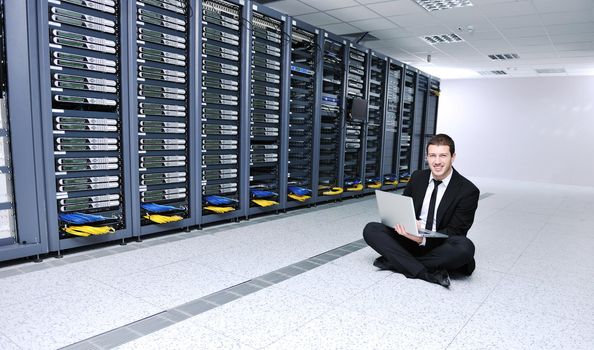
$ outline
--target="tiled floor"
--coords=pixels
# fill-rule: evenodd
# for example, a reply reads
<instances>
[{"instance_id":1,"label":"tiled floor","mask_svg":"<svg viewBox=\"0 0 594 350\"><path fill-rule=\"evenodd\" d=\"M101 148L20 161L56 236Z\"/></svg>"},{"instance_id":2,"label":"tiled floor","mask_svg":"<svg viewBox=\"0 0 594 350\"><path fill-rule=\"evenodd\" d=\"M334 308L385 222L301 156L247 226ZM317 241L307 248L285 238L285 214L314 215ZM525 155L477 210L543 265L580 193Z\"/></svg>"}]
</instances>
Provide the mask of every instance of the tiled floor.
<instances>
[{"instance_id":1,"label":"tiled floor","mask_svg":"<svg viewBox=\"0 0 594 350\"><path fill-rule=\"evenodd\" d=\"M493 349L593 349L594 342L594 188L547 185L486 179L474 179L482 193L493 193L481 200L475 223L469 235L476 245L477 269L472 277L455 279L449 289L376 269L371 264L377 254L367 247L350 253L343 251L326 264L319 259L303 260L360 239L364 224L377 218L374 197L256 219L247 222L151 239L121 247L117 246L68 255L55 267L53 257L41 263L0 268L0 349L53 349L84 341L70 348L113 348L123 343L116 337L120 333L136 339L121 345L121 349ZM256 280L226 292L229 302L194 300L298 262L313 269L307 271L285 268L286 275L272 274L283 281L272 285ZM170 310L188 302L196 310L209 310L193 316ZM292 269L299 273L291 278Z\"/></svg>"}]
</instances>

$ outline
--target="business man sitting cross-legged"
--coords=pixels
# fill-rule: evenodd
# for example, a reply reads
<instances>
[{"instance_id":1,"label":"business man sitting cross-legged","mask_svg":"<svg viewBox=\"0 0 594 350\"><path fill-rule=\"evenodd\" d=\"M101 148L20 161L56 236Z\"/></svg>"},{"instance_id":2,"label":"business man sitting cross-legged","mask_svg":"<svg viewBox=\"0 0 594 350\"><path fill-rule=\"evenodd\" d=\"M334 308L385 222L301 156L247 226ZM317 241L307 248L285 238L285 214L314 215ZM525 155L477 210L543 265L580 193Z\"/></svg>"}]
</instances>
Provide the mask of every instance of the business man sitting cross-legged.
<instances>
[{"instance_id":1,"label":"business man sitting cross-legged","mask_svg":"<svg viewBox=\"0 0 594 350\"><path fill-rule=\"evenodd\" d=\"M465 236L472 225L478 204L480 191L475 185L451 167L456 155L454 142L448 135L438 134L431 139L427 146L427 159L430 169L417 171L413 173L403 195L412 197L419 228L446 233L449 238L428 238L411 235L399 224L392 228L377 222L368 223L363 232L363 236L368 245L381 255L374 263L377 268L396 271L410 278L419 278L449 288L450 282L448 271L456 270L466 275L471 275L475 268L474 254L475 248L471 240Z\"/></svg>"}]
</instances>

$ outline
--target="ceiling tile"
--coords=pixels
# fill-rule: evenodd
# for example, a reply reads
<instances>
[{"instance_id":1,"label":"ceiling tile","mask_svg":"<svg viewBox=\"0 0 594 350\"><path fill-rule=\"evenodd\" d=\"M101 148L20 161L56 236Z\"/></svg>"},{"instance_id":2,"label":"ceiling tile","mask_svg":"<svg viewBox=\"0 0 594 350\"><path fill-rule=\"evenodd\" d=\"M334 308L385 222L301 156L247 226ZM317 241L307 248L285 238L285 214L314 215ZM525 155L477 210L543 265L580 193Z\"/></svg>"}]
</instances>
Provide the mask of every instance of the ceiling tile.
<instances>
[{"instance_id":1,"label":"ceiling tile","mask_svg":"<svg viewBox=\"0 0 594 350\"><path fill-rule=\"evenodd\" d=\"M532 0L533 3L537 10L542 13L549 12L559 12L577 10L590 10L594 9L594 3L590 0Z\"/></svg>"},{"instance_id":2,"label":"ceiling tile","mask_svg":"<svg viewBox=\"0 0 594 350\"><path fill-rule=\"evenodd\" d=\"M545 26L550 35L576 34L581 33L591 33L594 38L594 22L589 23L579 23L556 25L551 25Z\"/></svg>"},{"instance_id":3,"label":"ceiling tile","mask_svg":"<svg viewBox=\"0 0 594 350\"><path fill-rule=\"evenodd\" d=\"M519 47L515 50L519 53L522 58L523 54L534 53L545 53L556 52L556 50L555 46L551 45L536 45L532 46L525 46Z\"/></svg>"},{"instance_id":4,"label":"ceiling tile","mask_svg":"<svg viewBox=\"0 0 594 350\"><path fill-rule=\"evenodd\" d=\"M376 31L372 31L371 34L380 39L390 39L406 37L410 36L409 32L402 28L395 28L393 29L382 30Z\"/></svg>"},{"instance_id":5,"label":"ceiling tile","mask_svg":"<svg viewBox=\"0 0 594 350\"><path fill-rule=\"evenodd\" d=\"M392 0L394 1L389 1L375 4L367 5L368 8L385 17L395 16L413 13L426 13L427 11L413 1L411 0Z\"/></svg>"},{"instance_id":6,"label":"ceiling tile","mask_svg":"<svg viewBox=\"0 0 594 350\"><path fill-rule=\"evenodd\" d=\"M408 31L413 35L418 36L430 35L445 34L450 34L453 32L448 27L441 25L429 25L431 26L426 26L410 27L404 28Z\"/></svg>"},{"instance_id":7,"label":"ceiling tile","mask_svg":"<svg viewBox=\"0 0 594 350\"><path fill-rule=\"evenodd\" d=\"M528 1L511 1L513 2L499 3L487 4L480 7L483 14L491 18L515 16L525 15L536 14L537 12L533 5Z\"/></svg>"},{"instance_id":8,"label":"ceiling tile","mask_svg":"<svg viewBox=\"0 0 594 350\"><path fill-rule=\"evenodd\" d=\"M537 15L524 15L520 16L513 16L507 17L491 18L490 20L496 27L501 29L508 28L515 28L531 26L537 25L541 25L541 18Z\"/></svg>"},{"instance_id":9,"label":"ceiling tile","mask_svg":"<svg viewBox=\"0 0 594 350\"><path fill-rule=\"evenodd\" d=\"M412 14L402 15L388 17L388 19L402 27L409 27L421 25L433 25L440 24L440 21L436 19L427 13L416 13Z\"/></svg>"},{"instance_id":10,"label":"ceiling tile","mask_svg":"<svg viewBox=\"0 0 594 350\"><path fill-rule=\"evenodd\" d=\"M432 50L432 47L419 38L415 37L409 37L407 38L390 39L386 41L394 47L397 48L408 51L428 51Z\"/></svg>"},{"instance_id":11,"label":"ceiling tile","mask_svg":"<svg viewBox=\"0 0 594 350\"><path fill-rule=\"evenodd\" d=\"M387 0L356 0L358 3L366 5L366 4L370 4L384 2Z\"/></svg>"},{"instance_id":12,"label":"ceiling tile","mask_svg":"<svg viewBox=\"0 0 594 350\"><path fill-rule=\"evenodd\" d=\"M360 4L353 0L299 0L306 4L319 10L324 11L342 8L356 6Z\"/></svg>"},{"instance_id":13,"label":"ceiling tile","mask_svg":"<svg viewBox=\"0 0 594 350\"><path fill-rule=\"evenodd\" d=\"M584 42L582 43L573 43L557 44L556 43L555 48L560 51L585 51L583 50L589 51L594 50L594 42Z\"/></svg>"},{"instance_id":14,"label":"ceiling tile","mask_svg":"<svg viewBox=\"0 0 594 350\"><path fill-rule=\"evenodd\" d=\"M516 47L536 45L547 45L551 43L551 42L548 36L535 36L537 37L532 37L512 38L508 38L511 44L515 46Z\"/></svg>"},{"instance_id":15,"label":"ceiling tile","mask_svg":"<svg viewBox=\"0 0 594 350\"><path fill-rule=\"evenodd\" d=\"M510 38L528 37L539 36L546 36L547 34L543 26L534 26L530 27L517 28L505 29L500 30L504 36Z\"/></svg>"},{"instance_id":16,"label":"ceiling tile","mask_svg":"<svg viewBox=\"0 0 594 350\"><path fill-rule=\"evenodd\" d=\"M482 51L485 49L492 49L493 52L498 51L496 52L507 51L511 51L512 49L511 45L506 41L501 39L499 40L485 40L473 41L469 43L469 44L478 49Z\"/></svg>"},{"instance_id":17,"label":"ceiling tile","mask_svg":"<svg viewBox=\"0 0 594 350\"><path fill-rule=\"evenodd\" d=\"M540 15L543 24L548 25L562 24L579 23L585 23L594 21L594 11L578 11L576 12L562 12L548 13L544 13Z\"/></svg>"},{"instance_id":18,"label":"ceiling tile","mask_svg":"<svg viewBox=\"0 0 594 350\"><path fill-rule=\"evenodd\" d=\"M321 26L331 24L340 23L341 21L337 19L322 12L317 13L309 14L298 16L296 16L296 18L312 25L317 26Z\"/></svg>"},{"instance_id":19,"label":"ceiling tile","mask_svg":"<svg viewBox=\"0 0 594 350\"><path fill-rule=\"evenodd\" d=\"M280 12L285 13L292 16L300 15L310 13L319 12L314 8L309 6L299 1L291 0L282 0L267 4L267 6L276 10Z\"/></svg>"},{"instance_id":20,"label":"ceiling tile","mask_svg":"<svg viewBox=\"0 0 594 350\"><path fill-rule=\"evenodd\" d=\"M348 22L367 19L374 18L378 18L381 16L376 13L370 10L363 6L356 6L352 7L334 10L328 11L326 13L332 16L340 19L343 21Z\"/></svg>"},{"instance_id":21,"label":"ceiling tile","mask_svg":"<svg viewBox=\"0 0 594 350\"><path fill-rule=\"evenodd\" d=\"M340 35L345 34L354 33L359 31L358 28L357 28L346 23L340 23L336 24L332 24L320 27L334 34Z\"/></svg>"},{"instance_id":22,"label":"ceiling tile","mask_svg":"<svg viewBox=\"0 0 594 350\"><path fill-rule=\"evenodd\" d=\"M464 33L456 32L456 34L463 38L465 40L471 42L484 40L488 40L503 39L503 37L499 31L493 31L474 31L470 33L466 32Z\"/></svg>"},{"instance_id":23,"label":"ceiling tile","mask_svg":"<svg viewBox=\"0 0 594 350\"><path fill-rule=\"evenodd\" d=\"M362 31L370 31L388 29L393 28L397 28L398 26L392 22L387 19L383 18L377 18L373 19L369 19L360 21L353 21L349 23L358 28Z\"/></svg>"},{"instance_id":24,"label":"ceiling tile","mask_svg":"<svg viewBox=\"0 0 594 350\"><path fill-rule=\"evenodd\" d=\"M582 33L580 34L574 34L554 35L550 35L551 41L555 44L560 43L564 43L587 42L591 42L593 39L593 35L590 33Z\"/></svg>"}]
</instances>

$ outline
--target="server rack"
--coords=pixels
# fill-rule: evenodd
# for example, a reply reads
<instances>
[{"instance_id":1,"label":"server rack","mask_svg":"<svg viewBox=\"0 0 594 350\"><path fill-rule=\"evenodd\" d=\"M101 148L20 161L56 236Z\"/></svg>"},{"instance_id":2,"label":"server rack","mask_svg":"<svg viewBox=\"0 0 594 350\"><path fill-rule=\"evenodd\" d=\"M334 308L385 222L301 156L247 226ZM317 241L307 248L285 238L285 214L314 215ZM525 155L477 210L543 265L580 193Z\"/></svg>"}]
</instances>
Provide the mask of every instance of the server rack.
<instances>
[{"instance_id":1,"label":"server rack","mask_svg":"<svg viewBox=\"0 0 594 350\"><path fill-rule=\"evenodd\" d=\"M387 90L386 117L384 127L384 136L382 156L383 182L382 190L391 190L397 188L399 181L399 168L400 140L399 136L400 122L402 113L403 101L402 95L404 67L402 63L390 58L389 63Z\"/></svg>"},{"instance_id":2,"label":"server rack","mask_svg":"<svg viewBox=\"0 0 594 350\"><path fill-rule=\"evenodd\" d=\"M287 162L281 147L287 120L282 119L288 110L288 104L286 83L288 75L283 73L287 72L286 57L288 53L288 40L286 16L262 6L254 4L252 6L250 39L252 47L250 58L251 62L250 116L249 195L245 197L248 215L252 215L272 211L277 211L283 207L282 201L286 196L286 179L281 175L284 168L282 164Z\"/></svg>"},{"instance_id":3,"label":"server rack","mask_svg":"<svg viewBox=\"0 0 594 350\"><path fill-rule=\"evenodd\" d=\"M319 135L315 129L319 119L320 68L320 34L319 30L305 23L292 19L291 33L290 86L290 106L288 128L288 141L287 202L285 207L290 208L314 203L314 184L317 183L315 170L317 166L317 139Z\"/></svg>"},{"instance_id":4,"label":"server rack","mask_svg":"<svg viewBox=\"0 0 594 350\"><path fill-rule=\"evenodd\" d=\"M59 252L63 249L112 240L123 239L132 235L129 217L131 211L130 188L127 177L131 172L129 159L130 141L126 134L129 130L130 118L129 100L125 93L129 90L127 58L128 46L126 35L128 9L125 2L105 1L101 4L74 0L44 1L39 2L41 88L41 113L45 136L44 142L46 165L46 184L50 250Z\"/></svg>"},{"instance_id":5,"label":"server rack","mask_svg":"<svg viewBox=\"0 0 594 350\"><path fill-rule=\"evenodd\" d=\"M415 95L414 110L413 134L412 147L412 159L411 163L413 167L412 171L424 168L425 160L423 156L425 154L424 143L425 126L427 119L428 90L429 88L429 77L421 72L417 72L417 78Z\"/></svg>"},{"instance_id":6,"label":"server rack","mask_svg":"<svg viewBox=\"0 0 594 350\"><path fill-rule=\"evenodd\" d=\"M405 68L404 75L403 90L402 115L400 125L399 160L399 183L407 183L410 179L414 167L413 158L413 129L415 117L414 111L417 75L417 71L412 68L407 66Z\"/></svg>"},{"instance_id":7,"label":"server rack","mask_svg":"<svg viewBox=\"0 0 594 350\"><path fill-rule=\"evenodd\" d=\"M135 226L140 224L140 230L134 230L141 235L195 225L197 221L196 177L196 132L197 112L194 104L195 98L195 39L193 35L196 21L191 15L196 12L191 0L180 0L168 3L152 0L141 0L131 3L131 22L135 23L131 62L135 89L131 99L137 116L135 132L131 137L136 149L134 162L139 170L132 176L136 193L133 209Z\"/></svg>"},{"instance_id":8,"label":"server rack","mask_svg":"<svg viewBox=\"0 0 594 350\"><path fill-rule=\"evenodd\" d=\"M388 74L389 63L388 58L375 52L371 52L370 59L369 84L368 97L369 95L369 116L366 130L365 165L365 187L364 192L369 193L382 188L383 184L382 157L386 111L387 91L389 87Z\"/></svg>"},{"instance_id":9,"label":"server rack","mask_svg":"<svg viewBox=\"0 0 594 350\"><path fill-rule=\"evenodd\" d=\"M317 202L339 199L343 191L344 144L343 140L344 134L346 98L346 65L348 52L346 40L325 31L323 39L323 67L320 123L318 129L320 134L319 143L319 159L317 193Z\"/></svg>"},{"instance_id":10,"label":"server rack","mask_svg":"<svg viewBox=\"0 0 594 350\"><path fill-rule=\"evenodd\" d=\"M245 6L243 1L223 0L204 0L202 4L201 13L204 19L201 24L202 44L207 52L202 55L201 101L202 105L201 145L202 173L201 189L202 199L202 223L233 219L237 220L247 214L244 198L248 195L247 182L248 156L248 137L249 119L241 116L249 115L248 100L250 55L251 42L248 40L247 21L249 17L249 7Z\"/></svg>"},{"instance_id":11,"label":"server rack","mask_svg":"<svg viewBox=\"0 0 594 350\"><path fill-rule=\"evenodd\" d=\"M363 192L364 187L365 175L365 152L366 126L367 122L356 121L346 117L345 130L345 155L343 171L344 175L344 190L343 197L348 197L356 195ZM357 97L368 100L368 81L370 65L369 50L350 43L348 50L348 76L346 89L347 91L347 104L351 104L353 99Z\"/></svg>"},{"instance_id":12,"label":"server rack","mask_svg":"<svg viewBox=\"0 0 594 350\"><path fill-rule=\"evenodd\" d=\"M427 103L426 112L424 120L423 131L422 151L424 155L422 158L422 165L421 169L427 169L428 165L426 159L426 146L430 139L436 134L438 103L440 92L440 81L434 77L430 77L429 84L429 89L427 99Z\"/></svg>"}]
</instances>

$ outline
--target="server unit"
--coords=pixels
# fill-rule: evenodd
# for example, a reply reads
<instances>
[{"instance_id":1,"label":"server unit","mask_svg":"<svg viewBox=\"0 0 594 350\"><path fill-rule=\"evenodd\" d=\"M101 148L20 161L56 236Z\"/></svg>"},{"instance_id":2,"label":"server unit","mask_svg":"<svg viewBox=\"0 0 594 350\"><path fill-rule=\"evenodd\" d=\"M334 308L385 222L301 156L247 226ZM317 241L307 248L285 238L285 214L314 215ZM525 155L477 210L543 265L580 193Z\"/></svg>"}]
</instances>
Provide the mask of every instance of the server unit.
<instances>
[{"instance_id":1,"label":"server unit","mask_svg":"<svg viewBox=\"0 0 594 350\"><path fill-rule=\"evenodd\" d=\"M323 44L323 69L321 103L319 154L317 197L319 202L337 199L343 192L343 182L344 144L343 140L345 120L345 105L346 101L345 94L346 68L347 43L344 39L329 33L324 33Z\"/></svg>"},{"instance_id":2,"label":"server unit","mask_svg":"<svg viewBox=\"0 0 594 350\"><path fill-rule=\"evenodd\" d=\"M311 26L292 19L291 38L290 79L290 105L288 131L287 208L313 203L314 178L315 134L316 121L319 117L319 105L316 97L319 92L318 80L319 74L319 59L320 55L319 40L319 31Z\"/></svg>"},{"instance_id":3,"label":"server unit","mask_svg":"<svg viewBox=\"0 0 594 350\"><path fill-rule=\"evenodd\" d=\"M383 130L384 136L382 155L382 169L383 183L382 190L388 190L395 189L399 182L399 152L400 148L399 135L400 120L403 103L401 96L403 78L404 66L397 61L390 59L388 69L388 78L386 96L386 116Z\"/></svg>"},{"instance_id":4,"label":"server unit","mask_svg":"<svg viewBox=\"0 0 594 350\"><path fill-rule=\"evenodd\" d=\"M406 67L404 74L403 94L402 113L400 131L399 166L399 183L407 183L410 179L412 172L416 166L413 162L413 133L415 118L415 100L416 92L417 72L410 67Z\"/></svg>"},{"instance_id":5,"label":"server unit","mask_svg":"<svg viewBox=\"0 0 594 350\"><path fill-rule=\"evenodd\" d=\"M437 78L431 77L429 83L429 89L428 93L427 102L426 114L424 119L423 134L423 140L422 149L423 153L422 162L422 169L427 169L428 165L426 161L426 146L430 139L435 135L436 131L437 121L438 103L440 92L440 82Z\"/></svg>"},{"instance_id":6,"label":"server unit","mask_svg":"<svg viewBox=\"0 0 594 350\"><path fill-rule=\"evenodd\" d=\"M353 118L351 112L346 119L344 143L345 145L345 156L343 169L344 179L343 184L345 191L341 196L348 197L361 193L364 187L365 175L365 143L366 133L365 126L368 121ZM354 99L359 98L364 100L368 100L369 50L361 47L358 47L351 43L348 48L348 69L346 90L348 110L352 109Z\"/></svg>"},{"instance_id":7,"label":"server unit","mask_svg":"<svg viewBox=\"0 0 594 350\"><path fill-rule=\"evenodd\" d=\"M383 184L382 159L382 148L386 114L386 106L387 92L389 88L388 81L388 69L389 65L388 58L382 55L372 52L371 57L369 76L369 116L367 124L366 138L365 173L365 192L369 193L381 188Z\"/></svg>"},{"instance_id":8,"label":"server unit","mask_svg":"<svg viewBox=\"0 0 594 350\"><path fill-rule=\"evenodd\" d=\"M128 158L128 140L126 136L129 125L127 100L124 92L128 90L126 64L127 44L125 34L127 9L125 2L105 1L101 3L73 0L41 2L40 21L46 25L41 28L42 38L41 49L46 55L40 55L43 70L41 75L43 119L46 128L47 152L46 159L51 160L47 166L48 219L51 249L55 250L131 236L131 229L126 217L130 210L128 201L130 197L125 178L130 172Z\"/></svg>"},{"instance_id":9,"label":"server unit","mask_svg":"<svg viewBox=\"0 0 594 350\"><path fill-rule=\"evenodd\" d=\"M248 194L245 187L247 174L246 143L246 130L249 126L249 119L239 117L248 115L247 96L245 89L248 85L249 63L249 42L245 37L247 32L244 23L248 17L247 13L248 9L237 1L206 0L202 2L202 21L201 28L203 49L202 62L201 100L202 106L201 146L202 176L201 188L202 202L202 223L206 223L245 216L246 209L242 199Z\"/></svg>"},{"instance_id":10,"label":"server unit","mask_svg":"<svg viewBox=\"0 0 594 350\"><path fill-rule=\"evenodd\" d=\"M141 227L141 234L152 233L179 227L190 226L195 222L193 209L195 190L194 154L195 112L193 104L193 67L192 53L194 46L192 31L192 17L193 9L189 0L179 0L171 2L164 2L153 0L138 0L135 5L134 17L136 25L136 49L134 53L137 62L135 66L137 131L138 173L137 177L139 198L136 210Z\"/></svg>"},{"instance_id":11,"label":"server unit","mask_svg":"<svg viewBox=\"0 0 594 350\"><path fill-rule=\"evenodd\" d=\"M425 152L424 147L424 138L425 130L424 130L427 118L427 110L429 82L429 77L421 72L417 72L417 81L415 94L414 111L413 133L412 148L412 171L423 168L426 161L424 156Z\"/></svg>"},{"instance_id":12,"label":"server unit","mask_svg":"<svg viewBox=\"0 0 594 350\"><path fill-rule=\"evenodd\" d=\"M282 152L282 137L286 122L282 117L287 111L287 105L285 83L286 77L283 73L287 68L285 62L287 34L285 36L286 26L286 17L259 5L253 5L251 20L251 58L250 131L249 196L245 197L250 201L246 205L249 209L248 214L255 214L273 210L278 211L281 207L281 200L286 194L281 164L287 161Z\"/></svg>"}]
</instances>

